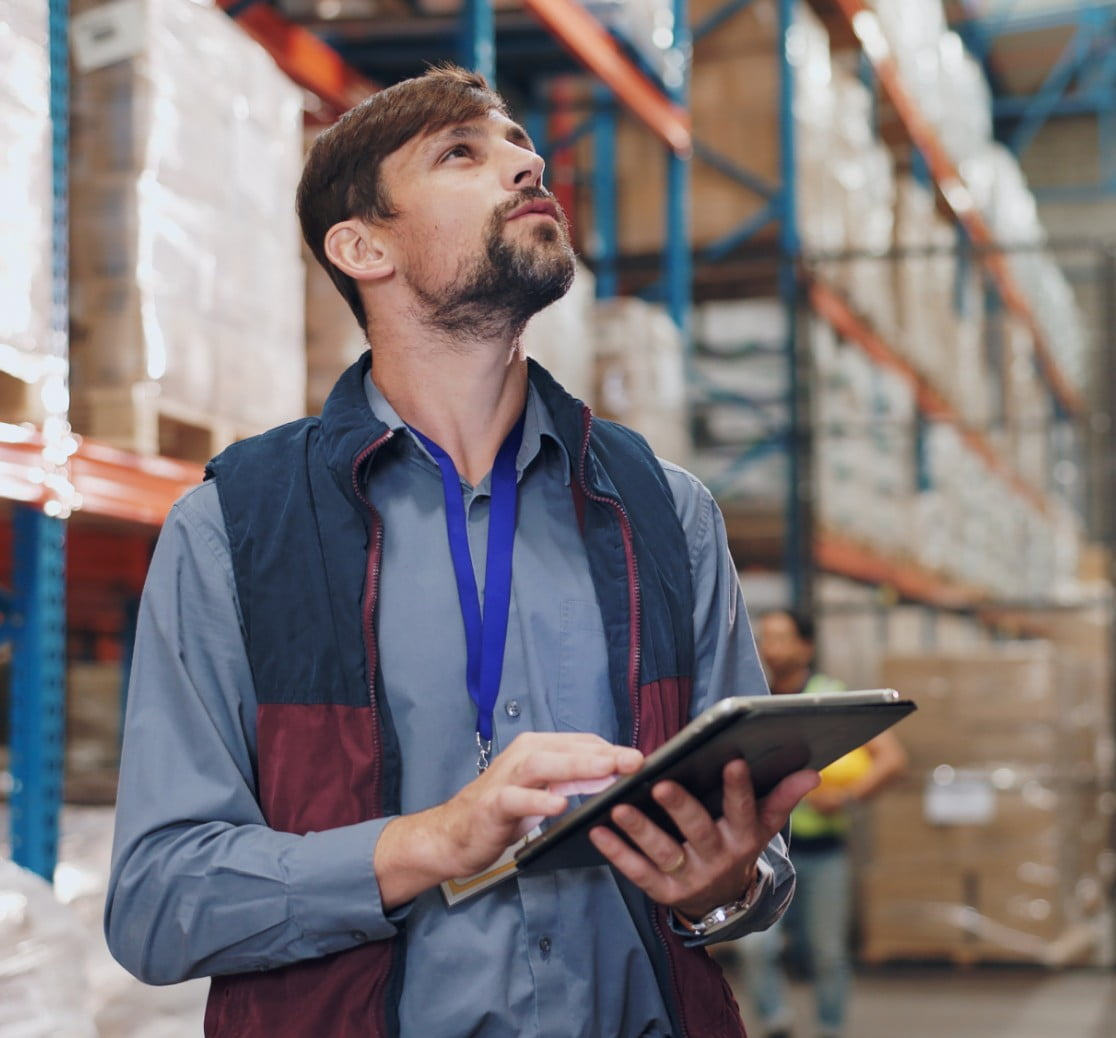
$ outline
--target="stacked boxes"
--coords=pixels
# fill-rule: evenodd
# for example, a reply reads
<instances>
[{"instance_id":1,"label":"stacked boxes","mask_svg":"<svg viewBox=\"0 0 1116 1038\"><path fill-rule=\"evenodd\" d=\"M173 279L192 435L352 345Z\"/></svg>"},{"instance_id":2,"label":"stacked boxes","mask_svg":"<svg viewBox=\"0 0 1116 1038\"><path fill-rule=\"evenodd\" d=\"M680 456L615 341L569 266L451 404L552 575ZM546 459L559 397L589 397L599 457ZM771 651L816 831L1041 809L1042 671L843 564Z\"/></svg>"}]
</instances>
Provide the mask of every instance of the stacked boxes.
<instances>
[{"instance_id":1,"label":"stacked boxes","mask_svg":"<svg viewBox=\"0 0 1116 1038\"><path fill-rule=\"evenodd\" d=\"M595 278L587 267L578 261L572 286L564 296L534 316L523 331L522 344L527 354L540 362L568 392L591 406L595 406L597 381L596 358L597 323L596 319Z\"/></svg>"},{"instance_id":2,"label":"stacked boxes","mask_svg":"<svg viewBox=\"0 0 1116 1038\"><path fill-rule=\"evenodd\" d=\"M598 302L595 311L596 373L594 395L596 413L602 417L619 421L644 435L658 456L688 467L690 450L681 332L661 307L631 297Z\"/></svg>"},{"instance_id":3,"label":"stacked boxes","mask_svg":"<svg viewBox=\"0 0 1116 1038\"><path fill-rule=\"evenodd\" d=\"M0 208L0 421L41 421L44 413L37 385L49 371L64 371L64 344L51 340L52 189L50 99L50 75L47 40L47 7L41 0L0 0L0 130L0 197L4 204Z\"/></svg>"},{"instance_id":4,"label":"stacked boxes","mask_svg":"<svg viewBox=\"0 0 1116 1038\"><path fill-rule=\"evenodd\" d=\"M301 166L301 95L263 51L220 11L196 0L144 0L141 25L127 28L138 44L125 59L78 68L74 80L71 232L73 424L82 432L141 450L164 450L155 430L166 415L225 430L228 439L301 415L304 405L303 275L293 197ZM94 0L74 3L75 26L105 13Z\"/></svg>"},{"instance_id":5,"label":"stacked boxes","mask_svg":"<svg viewBox=\"0 0 1116 1038\"><path fill-rule=\"evenodd\" d=\"M1094 953L1113 870L1108 841L1114 805L1101 751L1109 720L1104 688L1087 662L1046 642L1004 644L949 654L891 656L884 660L881 680L913 698L920 707L899 732L912 766L903 784L870 806L870 862L861 877L863 955L870 960L923 957L970 961L1026 961L1060 963L1087 958Z\"/></svg>"},{"instance_id":6,"label":"stacked boxes","mask_svg":"<svg viewBox=\"0 0 1116 1038\"><path fill-rule=\"evenodd\" d=\"M763 444L773 436L781 436L791 423L786 345L789 332L786 309L778 299L756 299L740 301L703 303L694 310L694 353L690 378L694 389L694 472L726 499L773 503L781 509L786 498L787 458L782 446L764 451ZM747 451L755 458L747 466L735 466L735 460Z\"/></svg>"},{"instance_id":7,"label":"stacked boxes","mask_svg":"<svg viewBox=\"0 0 1116 1038\"><path fill-rule=\"evenodd\" d=\"M305 245L302 255L306 273L306 414L319 414L325 401L342 372L368 348L367 340L354 315L330 278Z\"/></svg>"}]
</instances>

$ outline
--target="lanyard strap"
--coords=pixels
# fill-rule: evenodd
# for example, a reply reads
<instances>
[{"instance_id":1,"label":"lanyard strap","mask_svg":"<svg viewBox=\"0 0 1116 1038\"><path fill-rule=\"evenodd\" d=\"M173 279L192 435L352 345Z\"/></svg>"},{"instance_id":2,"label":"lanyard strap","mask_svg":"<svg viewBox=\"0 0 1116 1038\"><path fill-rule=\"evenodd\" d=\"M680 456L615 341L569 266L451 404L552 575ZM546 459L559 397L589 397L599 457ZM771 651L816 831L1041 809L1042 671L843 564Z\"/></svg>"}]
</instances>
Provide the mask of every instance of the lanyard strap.
<instances>
[{"instance_id":1,"label":"lanyard strap","mask_svg":"<svg viewBox=\"0 0 1116 1038\"><path fill-rule=\"evenodd\" d=\"M516 461L523 435L524 419L522 414L498 451L492 471L483 614L481 608L470 552L467 521L459 475L451 458L443 449L416 429L411 430L435 459L441 472L445 502L447 533L465 631L467 654L466 681L469 694L477 710L478 771L487 769L492 740L493 716L501 679L510 607L512 563L517 503Z\"/></svg>"}]
</instances>

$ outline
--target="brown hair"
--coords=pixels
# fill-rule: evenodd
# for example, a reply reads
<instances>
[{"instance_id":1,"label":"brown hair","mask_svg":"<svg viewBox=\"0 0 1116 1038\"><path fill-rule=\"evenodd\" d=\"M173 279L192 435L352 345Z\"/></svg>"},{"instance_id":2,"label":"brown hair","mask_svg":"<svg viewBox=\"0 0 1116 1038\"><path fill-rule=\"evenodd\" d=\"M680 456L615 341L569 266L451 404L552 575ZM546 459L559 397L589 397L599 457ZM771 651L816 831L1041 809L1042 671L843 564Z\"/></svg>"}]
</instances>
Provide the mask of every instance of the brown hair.
<instances>
[{"instance_id":1,"label":"brown hair","mask_svg":"<svg viewBox=\"0 0 1116 1038\"><path fill-rule=\"evenodd\" d=\"M368 221L386 221L397 215L379 175L383 160L416 136L432 134L450 125L476 120L494 110L508 116L506 104L480 74L450 64L429 69L423 76L404 80L365 99L316 138L307 157L297 191L297 210L306 243L350 306L362 329L367 329L367 317L356 281L333 265L324 252L326 232L335 224L354 217Z\"/></svg>"}]
</instances>

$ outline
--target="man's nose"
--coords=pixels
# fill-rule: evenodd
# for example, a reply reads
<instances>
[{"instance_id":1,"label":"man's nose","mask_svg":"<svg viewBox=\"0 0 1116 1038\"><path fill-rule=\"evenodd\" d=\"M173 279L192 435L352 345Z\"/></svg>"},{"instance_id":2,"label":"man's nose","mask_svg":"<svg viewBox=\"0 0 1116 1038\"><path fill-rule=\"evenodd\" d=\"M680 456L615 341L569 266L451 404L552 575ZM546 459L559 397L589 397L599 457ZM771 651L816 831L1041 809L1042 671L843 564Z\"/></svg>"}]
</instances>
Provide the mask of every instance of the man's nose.
<instances>
[{"instance_id":1,"label":"man's nose","mask_svg":"<svg viewBox=\"0 0 1116 1038\"><path fill-rule=\"evenodd\" d=\"M545 163L542 157L535 152L512 144L515 150L506 168L511 187L518 190L530 187L541 187Z\"/></svg>"}]
</instances>

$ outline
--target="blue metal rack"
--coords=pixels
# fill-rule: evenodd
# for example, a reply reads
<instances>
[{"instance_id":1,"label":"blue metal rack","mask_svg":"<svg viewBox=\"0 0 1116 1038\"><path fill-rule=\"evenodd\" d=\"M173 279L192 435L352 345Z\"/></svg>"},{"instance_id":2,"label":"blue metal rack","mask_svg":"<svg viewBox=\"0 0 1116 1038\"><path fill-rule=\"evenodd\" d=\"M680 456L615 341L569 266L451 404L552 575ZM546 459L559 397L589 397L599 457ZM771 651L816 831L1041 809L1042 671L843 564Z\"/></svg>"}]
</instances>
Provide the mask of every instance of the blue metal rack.
<instances>
[{"instance_id":1,"label":"blue metal rack","mask_svg":"<svg viewBox=\"0 0 1116 1038\"><path fill-rule=\"evenodd\" d=\"M1098 177L1069 186L1036 185L1034 189L1039 199L1055 201L1089 201L1116 193L1116 9L1110 4L1082 3L1040 13L1020 14L1014 1L984 13L970 13L953 24L972 54L981 62L994 88L1001 78L994 61L994 49L1000 40L1038 34L1059 35L1059 50L1039 87L1028 95L1008 95L997 89L992 108L998 136L1019 156L1049 120L1062 116L1088 116L1096 119L1099 160Z\"/></svg>"},{"instance_id":2,"label":"blue metal rack","mask_svg":"<svg viewBox=\"0 0 1116 1038\"><path fill-rule=\"evenodd\" d=\"M65 704L64 581L65 523L28 504L13 506L13 590L5 631L13 647L11 674L11 837L13 860L51 881L57 858L58 821L62 796L63 741ZM68 42L69 20L68 0L49 0L50 109L52 129L52 352L63 351L68 335Z\"/></svg>"}]
</instances>

